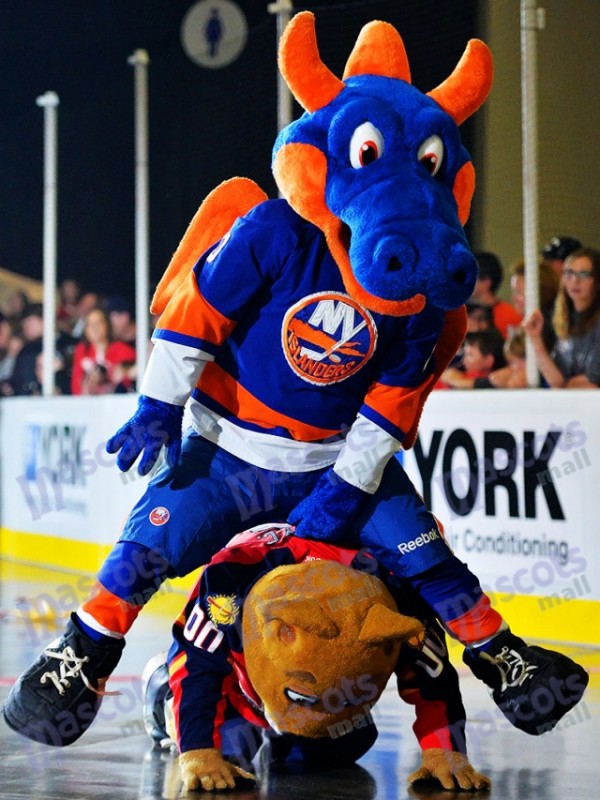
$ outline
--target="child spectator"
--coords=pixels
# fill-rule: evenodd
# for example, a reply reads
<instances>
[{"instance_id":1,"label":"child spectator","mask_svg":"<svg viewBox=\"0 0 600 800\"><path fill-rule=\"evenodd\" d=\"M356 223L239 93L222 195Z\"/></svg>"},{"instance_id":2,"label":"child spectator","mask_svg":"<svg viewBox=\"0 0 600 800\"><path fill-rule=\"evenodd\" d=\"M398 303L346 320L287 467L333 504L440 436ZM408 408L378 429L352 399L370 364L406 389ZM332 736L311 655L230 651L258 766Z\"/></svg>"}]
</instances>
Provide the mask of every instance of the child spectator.
<instances>
[{"instance_id":1,"label":"child spectator","mask_svg":"<svg viewBox=\"0 0 600 800\"><path fill-rule=\"evenodd\" d=\"M474 383L481 379L488 378L491 372L505 365L503 351L504 341L500 333L494 327L490 329L466 334L462 364L462 369L458 367L450 367L442 374L441 383L447 388L468 389L477 388Z\"/></svg>"},{"instance_id":2,"label":"child spectator","mask_svg":"<svg viewBox=\"0 0 600 800\"><path fill-rule=\"evenodd\" d=\"M503 279L503 269L499 258L491 252L478 252L474 254L478 264L479 272L474 291L471 297L471 301L491 308L493 317L493 323L504 339L507 337L509 325L513 327L519 325L523 316L509 303L498 298L497 293Z\"/></svg>"},{"instance_id":3,"label":"child spectator","mask_svg":"<svg viewBox=\"0 0 600 800\"><path fill-rule=\"evenodd\" d=\"M491 307L473 302L466 303L467 317L467 333L472 333L493 328L493 319ZM448 368L452 367L463 368L463 360L465 340L464 340L459 349L448 366ZM439 379L434 388L449 388Z\"/></svg>"},{"instance_id":4,"label":"child spectator","mask_svg":"<svg viewBox=\"0 0 600 800\"><path fill-rule=\"evenodd\" d=\"M135 350L123 342L112 341L108 317L100 307L89 311L85 319L84 335L83 340L75 348L73 363L71 387L74 395L91 394L103 394L113 392L115 388L115 369L124 363L135 361Z\"/></svg>"},{"instance_id":5,"label":"child spectator","mask_svg":"<svg viewBox=\"0 0 600 800\"><path fill-rule=\"evenodd\" d=\"M482 378L476 379L474 388L525 388L527 384L525 352L525 333L521 326L514 329L510 329L508 337L504 345L504 355L507 365L491 372L488 378Z\"/></svg>"}]
</instances>

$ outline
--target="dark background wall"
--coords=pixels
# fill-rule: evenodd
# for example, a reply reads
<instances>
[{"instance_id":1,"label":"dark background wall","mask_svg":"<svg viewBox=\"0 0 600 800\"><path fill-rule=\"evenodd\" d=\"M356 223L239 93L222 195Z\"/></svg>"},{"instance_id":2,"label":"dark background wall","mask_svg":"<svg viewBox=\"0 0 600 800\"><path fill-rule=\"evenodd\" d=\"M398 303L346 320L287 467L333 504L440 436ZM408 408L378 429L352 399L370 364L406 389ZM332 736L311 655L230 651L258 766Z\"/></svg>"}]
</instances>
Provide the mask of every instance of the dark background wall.
<instances>
[{"instance_id":1,"label":"dark background wall","mask_svg":"<svg viewBox=\"0 0 600 800\"><path fill-rule=\"evenodd\" d=\"M251 177L273 196L276 192L270 173L270 153L276 134L276 21L267 11L267 0L237 0L250 26L247 46L236 62L217 70L202 69L187 58L180 43L180 23L194 0L0 0L0 266L36 278L42 277L43 113L35 99L49 89L60 95L59 124L58 278L77 277L87 290L134 296L134 161L133 70L126 60L137 47L149 52L150 133L151 259L152 281L157 281L202 198L219 182L236 174ZM411 62L414 84L426 92L446 77L459 59L468 38L477 34L476 0L379 0L363 2L295 3L295 10L314 9L322 58L339 75L361 26L372 19L387 19L402 33ZM473 133L467 122L463 136L468 147L473 145Z\"/></svg>"}]
</instances>

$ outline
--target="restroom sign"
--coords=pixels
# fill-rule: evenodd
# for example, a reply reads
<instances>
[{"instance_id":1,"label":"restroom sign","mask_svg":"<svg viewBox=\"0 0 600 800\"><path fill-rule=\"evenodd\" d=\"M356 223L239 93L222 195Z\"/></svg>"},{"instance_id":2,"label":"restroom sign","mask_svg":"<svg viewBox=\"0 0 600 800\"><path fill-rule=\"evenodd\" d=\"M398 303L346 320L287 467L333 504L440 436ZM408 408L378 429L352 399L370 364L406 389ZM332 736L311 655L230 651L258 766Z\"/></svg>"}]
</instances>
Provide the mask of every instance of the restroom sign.
<instances>
[{"instance_id":1,"label":"restroom sign","mask_svg":"<svg viewBox=\"0 0 600 800\"><path fill-rule=\"evenodd\" d=\"M245 47L248 34L248 27L246 18L239 6L230 0L201 0L190 7L183 20L181 28L181 42L186 55L197 65L210 69L216 69L224 67L236 60Z\"/></svg>"}]
</instances>

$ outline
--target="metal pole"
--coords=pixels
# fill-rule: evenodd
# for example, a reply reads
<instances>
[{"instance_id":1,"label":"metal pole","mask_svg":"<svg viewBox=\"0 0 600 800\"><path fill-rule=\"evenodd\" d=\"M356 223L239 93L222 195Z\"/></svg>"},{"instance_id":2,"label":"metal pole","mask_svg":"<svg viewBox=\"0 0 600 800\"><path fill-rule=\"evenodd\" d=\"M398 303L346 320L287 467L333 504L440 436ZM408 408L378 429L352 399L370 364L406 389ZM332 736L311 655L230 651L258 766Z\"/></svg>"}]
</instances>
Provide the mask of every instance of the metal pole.
<instances>
[{"instance_id":1,"label":"metal pole","mask_svg":"<svg viewBox=\"0 0 600 800\"><path fill-rule=\"evenodd\" d=\"M280 72L278 70L278 131L280 131L293 121L293 112L292 95ZM291 18L293 11L293 7L292 0L276 0L278 1L268 4L268 12L277 16L277 40L278 46L284 30Z\"/></svg>"},{"instance_id":2,"label":"metal pole","mask_svg":"<svg viewBox=\"0 0 600 800\"><path fill-rule=\"evenodd\" d=\"M536 0L521 0L521 71L522 107L522 160L523 216L525 279L525 315L527 316L535 309L539 307L538 248L538 179L537 143L538 137L537 112L537 62L536 57L537 31L544 27L544 10L536 8ZM531 344L526 338L526 372L528 386L536 388L539 384L538 369Z\"/></svg>"},{"instance_id":3,"label":"metal pole","mask_svg":"<svg viewBox=\"0 0 600 800\"><path fill-rule=\"evenodd\" d=\"M59 103L59 97L55 92L49 91L36 99L36 104L44 109L44 201L43 234L43 364L42 394L45 398L53 395L55 386L54 361L56 346L56 304L57 216L57 110Z\"/></svg>"},{"instance_id":4,"label":"metal pole","mask_svg":"<svg viewBox=\"0 0 600 800\"><path fill-rule=\"evenodd\" d=\"M148 66L150 62L147 51L138 48L128 59L128 63L134 67L135 127L135 275L136 353L137 382L139 387L148 359L149 322L148 318L149 300L149 190L148 167Z\"/></svg>"}]
</instances>

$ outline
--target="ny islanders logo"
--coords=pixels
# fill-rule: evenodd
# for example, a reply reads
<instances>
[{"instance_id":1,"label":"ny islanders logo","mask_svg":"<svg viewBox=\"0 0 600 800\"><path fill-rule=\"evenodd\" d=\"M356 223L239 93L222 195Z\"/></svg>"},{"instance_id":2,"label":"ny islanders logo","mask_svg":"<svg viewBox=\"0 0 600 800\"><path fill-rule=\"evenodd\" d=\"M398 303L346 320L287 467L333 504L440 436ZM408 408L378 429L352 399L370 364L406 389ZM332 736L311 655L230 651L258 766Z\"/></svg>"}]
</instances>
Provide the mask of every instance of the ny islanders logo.
<instances>
[{"instance_id":1,"label":"ny islanders logo","mask_svg":"<svg viewBox=\"0 0 600 800\"><path fill-rule=\"evenodd\" d=\"M374 322L368 311L343 293L325 292L305 297L289 309L285 316L282 327L282 346L289 365L299 376L308 382L316 384L330 384L344 380L359 370L370 358L375 348L377 333Z\"/></svg>"}]
</instances>

